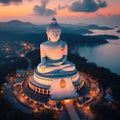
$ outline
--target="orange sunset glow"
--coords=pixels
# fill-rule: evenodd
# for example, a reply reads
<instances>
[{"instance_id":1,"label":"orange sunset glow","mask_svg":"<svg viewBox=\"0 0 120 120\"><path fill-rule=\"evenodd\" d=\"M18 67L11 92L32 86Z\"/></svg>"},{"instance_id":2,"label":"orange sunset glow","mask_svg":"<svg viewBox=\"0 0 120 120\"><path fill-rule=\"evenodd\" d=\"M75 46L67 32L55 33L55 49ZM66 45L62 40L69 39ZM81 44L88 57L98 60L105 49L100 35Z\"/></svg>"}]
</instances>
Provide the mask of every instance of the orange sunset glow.
<instances>
[{"instance_id":1,"label":"orange sunset glow","mask_svg":"<svg viewBox=\"0 0 120 120\"><path fill-rule=\"evenodd\" d=\"M45 22L52 17L54 17L54 16L58 18L60 22L65 23L67 22L67 17L69 17L69 22L72 23L79 23L79 21L84 22L89 22L85 20L89 18L90 22L89 20L90 24L92 21L97 23L98 19L99 18L104 17L103 22L101 18L101 23L108 20L108 24L110 19L114 18L114 16L116 16L115 21L119 21L118 20L120 17L120 8L119 10L120 1L118 0L112 1L114 0L89 0L91 1L85 0L80 0L76 1L70 0L61 1L57 0L16 0L8 0L7 2L2 0L0 0L0 22L8 21L16 19L23 21L28 21L32 22L36 24L44 23ZM94 6L88 8L89 5Z\"/></svg>"},{"instance_id":2,"label":"orange sunset glow","mask_svg":"<svg viewBox=\"0 0 120 120\"><path fill-rule=\"evenodd\" d=\"M90 19L90 21L96 22L100 16L105 17L105 20L101 21L101 23L108 20L113 17L116 16L116 21L119 21L117 20L120 16L120 12L119 8L120 0L114 0L116 1L110 0L100 0L102 1L96 0L89 0L91 1L83 0L76 1L70 0L61 1L55 0L57 1L51 0L21 0L23 1L17 0L13 0L6 2L5 2L2 0L0 0L0 22L2 22L16 19L24 21L28 21L32 22L36 24L45 23L43 22L54 16L61 20L59 21L64 23L67 22L67 17L71 18L70 23L74 23L74 21L72 19L76 20L75 23L79 22L79 21L83 22L87 21L84 19ZM88 8L89 5L94 6Z\"/></svg>"}]
</instances>

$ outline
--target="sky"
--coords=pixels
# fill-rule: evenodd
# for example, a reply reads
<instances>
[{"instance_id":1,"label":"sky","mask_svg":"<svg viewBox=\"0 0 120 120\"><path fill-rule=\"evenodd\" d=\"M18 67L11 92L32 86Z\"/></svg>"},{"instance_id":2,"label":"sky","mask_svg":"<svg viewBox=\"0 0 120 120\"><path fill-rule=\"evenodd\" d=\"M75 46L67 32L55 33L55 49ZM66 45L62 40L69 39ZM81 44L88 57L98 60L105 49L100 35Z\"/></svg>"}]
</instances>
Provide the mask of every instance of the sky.
<instances>
[{"instance_id":1,"label":"sky","mask_svg":"<svg viewBox=\"0 0 120 120\"><path fill-rule=\"evenodd\" d=\"M91 24L110 25L120 25L120 0L0 0L0 22L4 22L12 20L20 20L26 22L31 22L35 24L49 23L49 22L52 17L56 17L59 22L62 23L75 24L82 23Z\"/></svg>"}]
</instances>

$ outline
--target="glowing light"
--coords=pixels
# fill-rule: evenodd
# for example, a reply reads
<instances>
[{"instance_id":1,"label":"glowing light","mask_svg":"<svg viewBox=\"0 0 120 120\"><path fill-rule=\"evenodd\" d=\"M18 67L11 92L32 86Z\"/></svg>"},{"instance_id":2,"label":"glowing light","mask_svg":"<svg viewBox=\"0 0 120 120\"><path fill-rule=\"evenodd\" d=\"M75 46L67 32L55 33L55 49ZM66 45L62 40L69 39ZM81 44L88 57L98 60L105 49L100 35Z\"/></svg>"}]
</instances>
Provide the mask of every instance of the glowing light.
<instances>
[{"instance_id":1,"label":"glowing light","mask_svg":"<svg viewBox=\"0 0 120 120\"><path fill-rule=\"evenodd\" d=\"M90 111L90 107L89 106L85 106L84 109L86 111Z\"/></svg>"},{"instance_id":2,"label":"glowing light","mask_svg":"<svg viewBox=\"0 0 120 120\"><path fill-rule=\"evenodd\" d=\"M8 52L10 51L10 48L5 48L5 51Z\"/></svg>"},{"instance_id":3,"label":"glowing light","mask_svg":"<svg viewBox=\"0 0 120 120\"><path fill-rule=\"evenodd\" d=\"M94 97L96 96L96 91L90 91L91 96Z\"/></svg>"},{"instance_id":4,"label":"glowing light","mask_svg":"<svg viewBox=\"0 0 120 120\"><path fill-rule=\"evenodd\" d=\"M24 54L22 54L19 56L24 57Z\"/></svg>"},{"instance_id":5,"label":"glowing light","mask_svg":"<svg viewBox=\"0 0 120 120\"><path fill-rule=\"evenodd\" d=\"M3 94L4 92L3 88L1 91L0 89L0 94Z\"/></svg>"},{"instance_id":6,"label":"glowing light","mask_svg":"<svg viewBox=\"0 0 120 120\"><path fill-rule=\"evenodd\" d=\"M38 108L36 108L35 107L34 112L38 112Z\"/></svg>"},{"instance_id":7,"label":"glowing light","mask_svg":"<svg viewBox=\"0 0 120 120\"><path fill-rule=\"evenodd\" d=\"M9 78L10 82L11 81L15 79L12 77Z\"/></svg>"},{"instance_id":8,"label":"glowing light","mask_svg":"<svg viewBox=\"0 0 120 120\"><path fill-rule=\"evenodd\" d=\"M63 100L67 103L71 102L70 101L70 99Z\"/></svg>"},{"instance_id":9,"label":"glowing light","mask_svg":"<svg viewBox=\"0 0 120 120\"><path fill-rule=\"evenodd\" d=\"M21 102L25 103L25 99L22 97L17 98L21 101L19 102Z\"/></svg>"}]
</instances>

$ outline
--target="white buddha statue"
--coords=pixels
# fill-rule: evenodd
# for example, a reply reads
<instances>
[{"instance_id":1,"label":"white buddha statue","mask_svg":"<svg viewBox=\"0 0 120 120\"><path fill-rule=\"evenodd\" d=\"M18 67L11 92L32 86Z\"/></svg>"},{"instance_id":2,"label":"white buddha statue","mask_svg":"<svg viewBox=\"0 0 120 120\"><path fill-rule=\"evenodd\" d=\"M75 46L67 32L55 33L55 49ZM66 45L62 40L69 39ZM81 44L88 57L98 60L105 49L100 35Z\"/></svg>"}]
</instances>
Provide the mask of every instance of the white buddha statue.
<instances>
[{"instance_id":1,"label":"white buddha statue","mask_svg":"<svg viewBox=\"0 0 120 120\"><path fill-rule=\"evenodd\" d=\"M29 87L36 92L43 94L46 94L46 90L48 91L51 100L60 100L64 99L77 97L79 96L76 91L75 87L77 87L81 82L80 76L78 71L76 69L74 64L67 60L68 48L67 43L61 40L60 39L61 32L61 28L57 23L56 19L54 17L51 22L48 26L46 30L47 38L48 36L48 41L42 43L40 46L41 59L41 63L37 66L37 68L34 73L33 78L32 76L29 83Z\"/></svg>"},{"instance_id":2,"label":"white buddha statue","mask_svg":"<svg viewBox=\"0 0 120 120\"><path fill-rule=\"evenodd\" d=\"M48 41L44 42L40 45L41 59L41 63L38 65L37 70L38 72L43 74L50 73L63 73L72 71L76 70L74 64L70 62L67 60L68 48L67 43L61 40L60 39L61 32L61 28L57 23L56 19L54 17L51 22L48 26L46 30L47 38L48 36Z\"/></svg>"}]
</instances>

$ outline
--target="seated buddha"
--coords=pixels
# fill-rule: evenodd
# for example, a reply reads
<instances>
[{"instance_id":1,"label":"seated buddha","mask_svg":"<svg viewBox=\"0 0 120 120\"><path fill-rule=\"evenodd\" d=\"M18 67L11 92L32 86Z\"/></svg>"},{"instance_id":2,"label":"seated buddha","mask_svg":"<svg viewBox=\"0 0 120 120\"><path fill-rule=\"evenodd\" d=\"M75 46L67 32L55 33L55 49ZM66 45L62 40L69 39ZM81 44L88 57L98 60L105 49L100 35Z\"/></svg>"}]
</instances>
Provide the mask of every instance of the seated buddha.
<instances>
[{"instance_id":1,"label":"seated buddha","mask_svg":"<svg viewBox=\"0 0 120 120\"><path fill-rule=\"evenodd\" d=\"M44 42L40 45L41 61L42 62L38 65L37 70L38 72L43 74L50 73L63 73L72 71L76 70L74 64L67 60L68 48L67 43L61 40L60 39L61 32L61 28L57 23L56 19L54 17L51 22L47 27L46 32L48 39L48 41Z\"/></svg>"}]
</instances>

